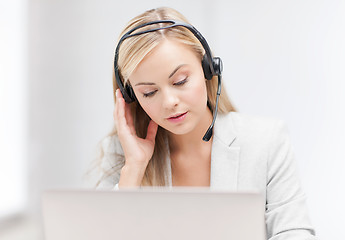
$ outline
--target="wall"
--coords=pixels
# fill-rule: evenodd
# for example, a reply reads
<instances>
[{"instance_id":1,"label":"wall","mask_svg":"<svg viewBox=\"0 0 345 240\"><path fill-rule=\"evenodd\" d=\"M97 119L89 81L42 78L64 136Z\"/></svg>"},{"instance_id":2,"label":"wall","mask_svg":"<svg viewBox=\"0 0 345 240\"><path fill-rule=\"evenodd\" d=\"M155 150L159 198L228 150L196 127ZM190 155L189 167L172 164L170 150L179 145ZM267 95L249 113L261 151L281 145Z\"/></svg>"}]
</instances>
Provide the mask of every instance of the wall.
<instances>
[{"instance_id":1,"label":"wall","mask_svg":"<svg viewBox=\"0 0 345 240\"><path fill-rule=\"evenodd\" d=\"M320 238L345 239L343 231L345 194L341 183L345 182L343 144L345 112L345 98L344 94L345 64L345 2L340 0L269 1L227 1L223 0L205 1L156 1L53 1L31 0L29 6L29 110L30 114L28 154L30 210L35 213L39 212L40 193L45 189L60 187L85 187L82 176L87 169L94 153L97 142L110 131L112 124L113 101L111 84L113 53L117 38L124 24L131 18L149 8L165 5L177 8L203 33L216 55L222 56L224 64L224 82L232 100L241 112L278 118L287 121L298 162L303 186L307 194L311 217Z\"/></svg>"}]
</instances>

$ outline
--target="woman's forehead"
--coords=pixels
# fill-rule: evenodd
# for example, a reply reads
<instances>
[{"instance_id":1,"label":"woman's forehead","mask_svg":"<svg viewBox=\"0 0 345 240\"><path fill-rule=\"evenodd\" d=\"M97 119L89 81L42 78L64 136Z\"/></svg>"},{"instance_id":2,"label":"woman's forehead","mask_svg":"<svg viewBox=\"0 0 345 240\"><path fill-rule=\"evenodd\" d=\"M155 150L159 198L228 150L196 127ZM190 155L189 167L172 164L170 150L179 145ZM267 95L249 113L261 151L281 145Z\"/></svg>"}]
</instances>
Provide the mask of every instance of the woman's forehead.
<instances>
[{"instance_id":1,"label":"woman's forehead","mask_svg":"<svg viewBox=\"0 0 345 240\"><path fill-rule=\"evenodd\" d=\"M177 41L168 40L164 40L153 49L150 53L146 55L133 72L130 77L132 83L138 79L142 79L148 77L167 75L167 78L177 67L182 65L187 67L187 65L192 66L196 64L200 64L200 61L195 53L191 47L181 43Z\"/></svg>"}]
</instances>

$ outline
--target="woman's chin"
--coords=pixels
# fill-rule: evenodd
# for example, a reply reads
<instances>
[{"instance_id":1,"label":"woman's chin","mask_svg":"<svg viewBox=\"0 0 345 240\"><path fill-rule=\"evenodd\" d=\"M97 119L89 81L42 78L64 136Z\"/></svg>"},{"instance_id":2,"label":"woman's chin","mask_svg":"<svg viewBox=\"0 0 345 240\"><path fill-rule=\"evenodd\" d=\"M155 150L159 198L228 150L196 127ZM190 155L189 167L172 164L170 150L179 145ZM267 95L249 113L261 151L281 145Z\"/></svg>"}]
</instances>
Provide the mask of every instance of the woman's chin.
<instances>
[{"instance_id":1,"label":"woman's chin","mask_svg":"<svg viewBox=\"0 0 345 240\"><path fill-rule=\"evenodd\" d=\"M173 127L165 128L170 134L179 135L185 135L192 132L194 128L191 126L186 125L182 126L177 126Z\"/></svg>"}]
</instances>

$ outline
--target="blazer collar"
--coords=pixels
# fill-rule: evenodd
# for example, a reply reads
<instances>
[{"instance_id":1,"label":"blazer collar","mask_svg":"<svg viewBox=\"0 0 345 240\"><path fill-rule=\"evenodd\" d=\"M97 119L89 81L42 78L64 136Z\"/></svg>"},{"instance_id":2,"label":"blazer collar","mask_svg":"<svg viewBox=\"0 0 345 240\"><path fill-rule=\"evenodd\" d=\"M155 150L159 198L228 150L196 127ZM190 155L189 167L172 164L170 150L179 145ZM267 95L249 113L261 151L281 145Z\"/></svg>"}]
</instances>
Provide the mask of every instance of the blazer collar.
<instances>
[{"instance_id":1,"label":"blazer collar","mask_svg":"<svg viewBox=\"0 0 345 240\"><path fill-rule=\"evenodd\" d=\"M216 138L222 142L226 145L230 147L231 144L233 143L237 136L237 131L235 128L233 120L234 115L234 111L226 114L218 114L216 120L214 128L214 138Z\"/></svg>"},{"instance_id":2,"label":"blazer collar","mask_svg":"<svg viewBox=\"0 0 345 240\"><path fill-rule=\"evenodd\" d=\"M216 189L223 189L233 191L237 191L238 179L239 160L240 152L240 147L233 144L236 140L237 134L233 120L233 115L235 114L231 113L225 114L219 114L217 117L214 128L214 132L212 145L211 162L211 172L210 187Z\"/></svg>"}]
</instances>

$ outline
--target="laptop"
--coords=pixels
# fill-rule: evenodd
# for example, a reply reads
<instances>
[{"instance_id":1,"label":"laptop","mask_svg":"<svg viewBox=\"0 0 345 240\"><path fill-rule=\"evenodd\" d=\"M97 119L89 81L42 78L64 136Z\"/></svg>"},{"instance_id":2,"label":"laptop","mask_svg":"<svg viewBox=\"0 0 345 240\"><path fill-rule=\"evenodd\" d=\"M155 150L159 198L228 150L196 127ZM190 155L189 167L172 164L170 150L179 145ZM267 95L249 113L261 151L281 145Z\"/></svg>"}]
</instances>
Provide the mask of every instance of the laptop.
<instances>
[{"instance_id":1,"label":"laptop","mask_svg":"<svg viewBox=\"0 0 345 240\"><path fill-rule=\"evenodd\" d=\"M183 187L165 188L154 188L144 187L140 189L122 189L117 191L85 190L53 190L44 192L42 196L42 205L45 239L50 240L146 240L189 240L193 239L204 240L227 240L231 239L242 240L266 240L266 231L264 214L265 206L262 195L258 193L244 193L215 190L208 188Z\"/></svg>"}]
</instances>

